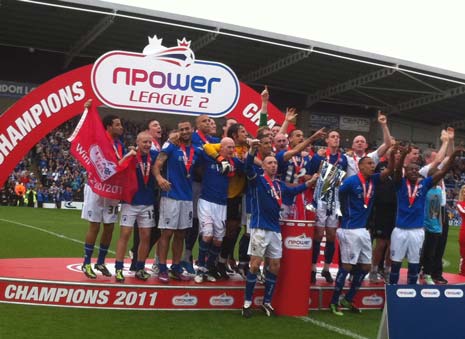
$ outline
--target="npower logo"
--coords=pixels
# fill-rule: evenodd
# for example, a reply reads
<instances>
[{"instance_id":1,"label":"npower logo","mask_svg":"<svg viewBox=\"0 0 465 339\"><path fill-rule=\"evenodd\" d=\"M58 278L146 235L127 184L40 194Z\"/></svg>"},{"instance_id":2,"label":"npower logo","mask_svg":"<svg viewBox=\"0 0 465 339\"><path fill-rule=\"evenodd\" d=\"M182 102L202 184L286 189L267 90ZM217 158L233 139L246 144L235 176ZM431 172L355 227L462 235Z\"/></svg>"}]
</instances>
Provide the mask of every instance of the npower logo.
<instances>
[{"instance_id":1,"label":"npower logo","mask_svg":"<svg viewBox=\"0 0 465 339\"><path fill-rule=\"evenodd\" d=\"M420 291L421 296L424 298L439 298L440 296L440 291L437 289L433 289L425 288Z\"/></svg>"},{"instance_id":2,"label":"npower logo","mask_svg":"<svg viewBox=\"0 0 465 339\"><path fill-rule=\"evenodd\" d=\"M285 247L289 249L303 250L312 248L312 239L304 234L299 235L301 236L293 237L286 237L284 243Z\"/></svg>"},{"instance_id":3,"label":"npower logo","mask_svg":"<svg viewBox=\"0 0 465 339\"><path fill-rule=\"evenodd\" d=\"M463 298L464 294L463 290L462 289L458 289L448 288L449 289L445 289L444 293L445 297L450 298Z\"/></svg>"},{"instance_id":4,"label":"npower logo","mask_svg":"<svg viewBox=\"0 0 465 339\"><path fill-rule=\"evenodd\" d=\"M218 296L213 296L209 299L210 305L215 306L229 306L233 305L234 301L234 297L232 296L230 296L225 293L222 294Z\"/></svg>"},{"instance_id":5,"label":"npower logo","mask_svg":"<svg viewBox=\"0 0 465 339\"><path fill-rule=\"evenodd\" d=\"M198 303L198 299L196 296L192 296L188 293L185 294L180 296L174 296L172 299L172 304L175 306L194 306Z\"/></svg>"},{"instance_id":6,"label":"npower logo","mask_svg":"<svg viewBox=\"0 0 465 339\"><path fill-rule=\"evenodd\" d=\"M263 296L258 296L253 299L253 303L256 305L262 305L263 303Z\"/></svg>"},{"instance_id":7,"label":"npower logo","mask_svg":"<svg viewBox=\"0 0 465 339\"><path fill-rule=\"evenodd\" d=\"M149 44L144 48L143 53L138 53L122 51L111 51L101 56L95 63L92 70L91 79L94 92L103 103L113 108L193 115L207 114L214 117L221 117L233 110L237 103L240 95L240 86L237 77L229 67L221 63L209 61L195 60L195 56L190 47L190 42L184 38L177 41L177 46L171 47L162 46L162 39L155 37L149 39Z\"/></svg>"},{"instance_id":8,"label":"npower logo","mask_svg":"<svg viewBox=\"0 0 465 339\"><path fill-rule=\"evenodd\" d=\"M416 293L415 289L405 288L401 288L397 290L396 293L399 298L414 298L416 297Z\"/></svg>"},{"instance_id":9,"label":"npower logo","mask_svg":"<svg viewBox=\"0 0 465 339\"><path fill-rule=\"evenodd\" d=\"M379 306L383 304L384 300L384 298L378 295L374 294L372 295L366 296L362 298L362 304L366 306Z\"/></svg>"}]
</instances>

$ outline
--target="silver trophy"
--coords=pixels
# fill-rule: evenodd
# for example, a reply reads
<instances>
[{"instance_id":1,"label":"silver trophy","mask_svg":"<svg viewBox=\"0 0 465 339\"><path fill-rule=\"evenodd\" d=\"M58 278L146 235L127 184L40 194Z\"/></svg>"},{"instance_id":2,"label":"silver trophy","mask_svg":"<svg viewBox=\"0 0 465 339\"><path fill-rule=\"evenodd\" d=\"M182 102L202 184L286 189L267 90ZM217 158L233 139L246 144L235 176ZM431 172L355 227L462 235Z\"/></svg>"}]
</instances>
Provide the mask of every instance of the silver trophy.
<instances>
[{"instance_id":1,"label":"silver trophy","mask_svg":"<svg viewBox=\"0 0 465 339\"><path fill-rule=\"evenodd\" d=\"M338 196L339 186L346 174L346 172L326 161L322 161L320 165L319 176L315 188L312 203L307 205L306 208L311 211L315 212L320 202L324 202L326 205L328 215L332 214L334 210L339 217L341 215Z\"/></svg>"}]
</instances>

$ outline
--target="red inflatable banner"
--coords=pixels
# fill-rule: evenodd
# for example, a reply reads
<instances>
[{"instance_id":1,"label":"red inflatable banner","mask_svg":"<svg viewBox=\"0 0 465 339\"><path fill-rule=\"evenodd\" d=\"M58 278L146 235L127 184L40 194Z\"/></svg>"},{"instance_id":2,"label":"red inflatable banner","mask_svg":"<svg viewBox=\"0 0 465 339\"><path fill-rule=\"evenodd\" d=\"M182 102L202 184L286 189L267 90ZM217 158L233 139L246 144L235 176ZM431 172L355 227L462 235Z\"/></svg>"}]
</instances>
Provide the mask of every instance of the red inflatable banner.
<instances>
[{"instance_id":1,"label":"red inflatable banner","mask_svg":"<svg viewBox=\"0 0 465 339\"><path fill-rule=\"evenodd\" d=\"M90 75L93 65L87 65L54 78L40 86L18 101L0 117L0 186L2 186L16 165L27 153L34 146L51 131L76 115L82 113L85 100L90 98L94 99L94 104L100 105L100 101L94 96L90 81Z\"/></svg>"},{"instance_id":2,"label":"red inflatable banner","mask_svg":"<svg viewBox=\"0 0 465 339\"><path fill-rule=\"evenodd\" d=\"M93 106L97 107L102 104L93 90L91 83L91 73L94 65L87 65L56 77L43 84L18 101L0 117L0 188L5 183L9 175L22 158L48 133L73 117L82 113L84 108L84 102L88 99L93 99ZM261 95L246 85L240 82L240 96L234 108L227 114L225 118L233 118L244 125L248 132L255 135L259 121L261 102ZM268 124L271 128L276 124L282 124L286 116L270 103L268 107ZM177 114L174 112L162 114Z\"/></svg>"},{"instance_id":3,"label":"red inflatable banner","mask_svg":"<svg viewBox=\"0 0 465 339\"><path fill-rule=\"evenodd\" d=\"M261 103L261 95L244 83L240 83L240 98L234 109L225 117L236 119L238 122L243 124L247 131L255 136L259 124ZM277 124L282 126L285 116L283 113L276 108L273 104L269 103L268 106L268 125L270 128Z\"/></svg>"}]
</instances>

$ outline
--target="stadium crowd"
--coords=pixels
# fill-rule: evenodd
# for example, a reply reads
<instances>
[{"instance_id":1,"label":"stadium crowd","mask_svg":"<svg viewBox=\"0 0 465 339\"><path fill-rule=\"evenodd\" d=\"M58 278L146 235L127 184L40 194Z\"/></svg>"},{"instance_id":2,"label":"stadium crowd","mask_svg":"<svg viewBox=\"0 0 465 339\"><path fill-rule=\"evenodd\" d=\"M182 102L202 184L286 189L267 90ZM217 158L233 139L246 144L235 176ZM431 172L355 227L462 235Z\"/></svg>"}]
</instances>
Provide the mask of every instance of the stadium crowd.
<instances>
[{"instance_id":1,"label":"stadium crowd","mask_svg":"<svg viewBox=\"0 0 465 339\"><path fill-rule=\"evenodd\" d=\"M70 153L70 145L67 139L72 133L79 119L73 118L52 131L37 144L17 165L4 185L0 189L0 205L7 206L14 206L43 207L43 203L52 203L59 207L63 201L84 201L84 187L87 179L85 170ZM126 145L134 144L137 131L142 129L142 125L129 121L124 121L124 128L126 132L122 141Z\"/></svg>"},{"instance_id":2,"label":"stadium crowd","mask_svg":"<svg viewBox=\"0 0 465 339\"><path fill-rule=\"evenodd\" d=\"M102 121L120 164L133 161L137 184L137 190L130 201L124 201L121 208L120 233L116 249L115 277L118 282L124 282L124 259L131 233L134 228L134 243L129 252L132 257L131 269L139 280L146 280L152 276L145 269L145 262L151 249L157 244L153 272L161 282L167 283L171 280L193 280L197 283L226 279L235 271L246 281L243 315L250 318L253 292L257 281L265 284L265 295L262 309L269 316L274 312L271 302L279 268L282 248L278 219L316 219L311 280L315 284L318 274L335 287L330 309L333 314L341 316L340 306L359 312L353 300L366 275L374 282L398 283L400 268L405 256L408 260L408 283L416 284L420 273L426 284L448 283L442 276L442 261L449 222L460 225L459 215L455 211L455 204L460 188L465 182L465 159L454 160L461 153L454 149L454 130L450 129L441 132L442 144L440 150L426 150L423 159L415 145L401 146L390 134L385 115L378 113L378 122L383 134L383 143L370 151L364 136L356 136L350 148L344 150L340 143L341 137L338 131L321 129L306 139L299 128L288 132L288 125L295 121L296 111L288 108L283 126L267 127L267 106L269 94L266 88L262 93L260 123L256 138L251 137L242 125L229 118L222 125L221 137L214 120L206 116L197 116L194 127L190 121L181 120L166 140L167 134L157 120L151 120L144 125L121 121L118 116L108 115ZM98 196L87 184L87 172L71 155L67 139L77 122L74 118L48 135L19 163L0 192L1 205L40 206L45 202L53 202L59 207L62 201L84 200L83 218L89 221L89 229L85 238L85 254L82 269L87 278L97 279L94 269L106 276L113 276L104 264L121 202ZM329 269L333 262L336 236L340 246L340 265L335 280ZM317 265L322 238L326 236L324 265L321 270ZM98 247L98 259L92 269L91 260L102 222L103 230ZM340 297L346 278L351 274L351 288L344 298ZM237 241L239 245L238 265L233 254ZM167 267L167 254L171 246L172 265ZM198 240L199 253L191 253ZM377 215L382 215L384 221L377 220ZM381 189L383 194L374 194Z\"/></svg>"}]
</instances>

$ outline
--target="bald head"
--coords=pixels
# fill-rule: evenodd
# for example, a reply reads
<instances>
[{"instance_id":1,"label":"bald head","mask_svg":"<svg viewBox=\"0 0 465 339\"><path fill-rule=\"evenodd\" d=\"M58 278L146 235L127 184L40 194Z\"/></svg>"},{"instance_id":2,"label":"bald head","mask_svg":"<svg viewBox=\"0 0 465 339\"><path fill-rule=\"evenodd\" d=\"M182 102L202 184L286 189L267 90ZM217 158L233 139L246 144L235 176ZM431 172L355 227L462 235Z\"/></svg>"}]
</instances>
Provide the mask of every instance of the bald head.
<instances>
[{"instance_id":1,"label":"bald head","mask_svg":"<svg viewBox=\"0 0 465 339\"><path fill-rule=\"evenodd\" d=\"M277 152L281 151L282 150L287 150L287 149L289 142L289 141L285 134L281 133L277 133L274 138L273 142Z\"/></svg>"},{"instance_id":2,"label":"bald head","mask_svg":"<svg viewBox=\"0 0 465 339\"><path fill-rule=\"evenodd\" d=\"M137 142L142 139L145 138L149 138L151 141L151 134L147 131L143 131L139 133L138 134L136 139L136 143Z\"/></svg>"},{"instance_id":3,"label":"bald head","mask_svg":"<svg viewBox=\"0 0 465 339\"><path fill-rule=\"evenodd\" d=\"M366 140L364 136L360 135L357 135L353 140L352 148L357 155L360 155L364 153L368 146Z\"/></svg>"},{"instance_id":4,"label":"bald head","mask_svg":"<svg viewBox=\"0 0 465 339\"><path fill-rule=\"evenodd\" d=\"M136 139L137 149L143 154L145 154L149 153L152 143L152 138L151 134L147 131L143 131L138 134Z\"/></svg>"},{"instance_id":5,"label":"bald head","mask_svg":"<svg viewBox=\"0 0 465 339\"><path fill-rule=\"evenodd\" d=\"M224 157L225 158L230 158L233 156L235 149L235 143L233 139L228 137L226 137L222 139L220 145L220 155Z\"/></svg>"}]
</instances>

